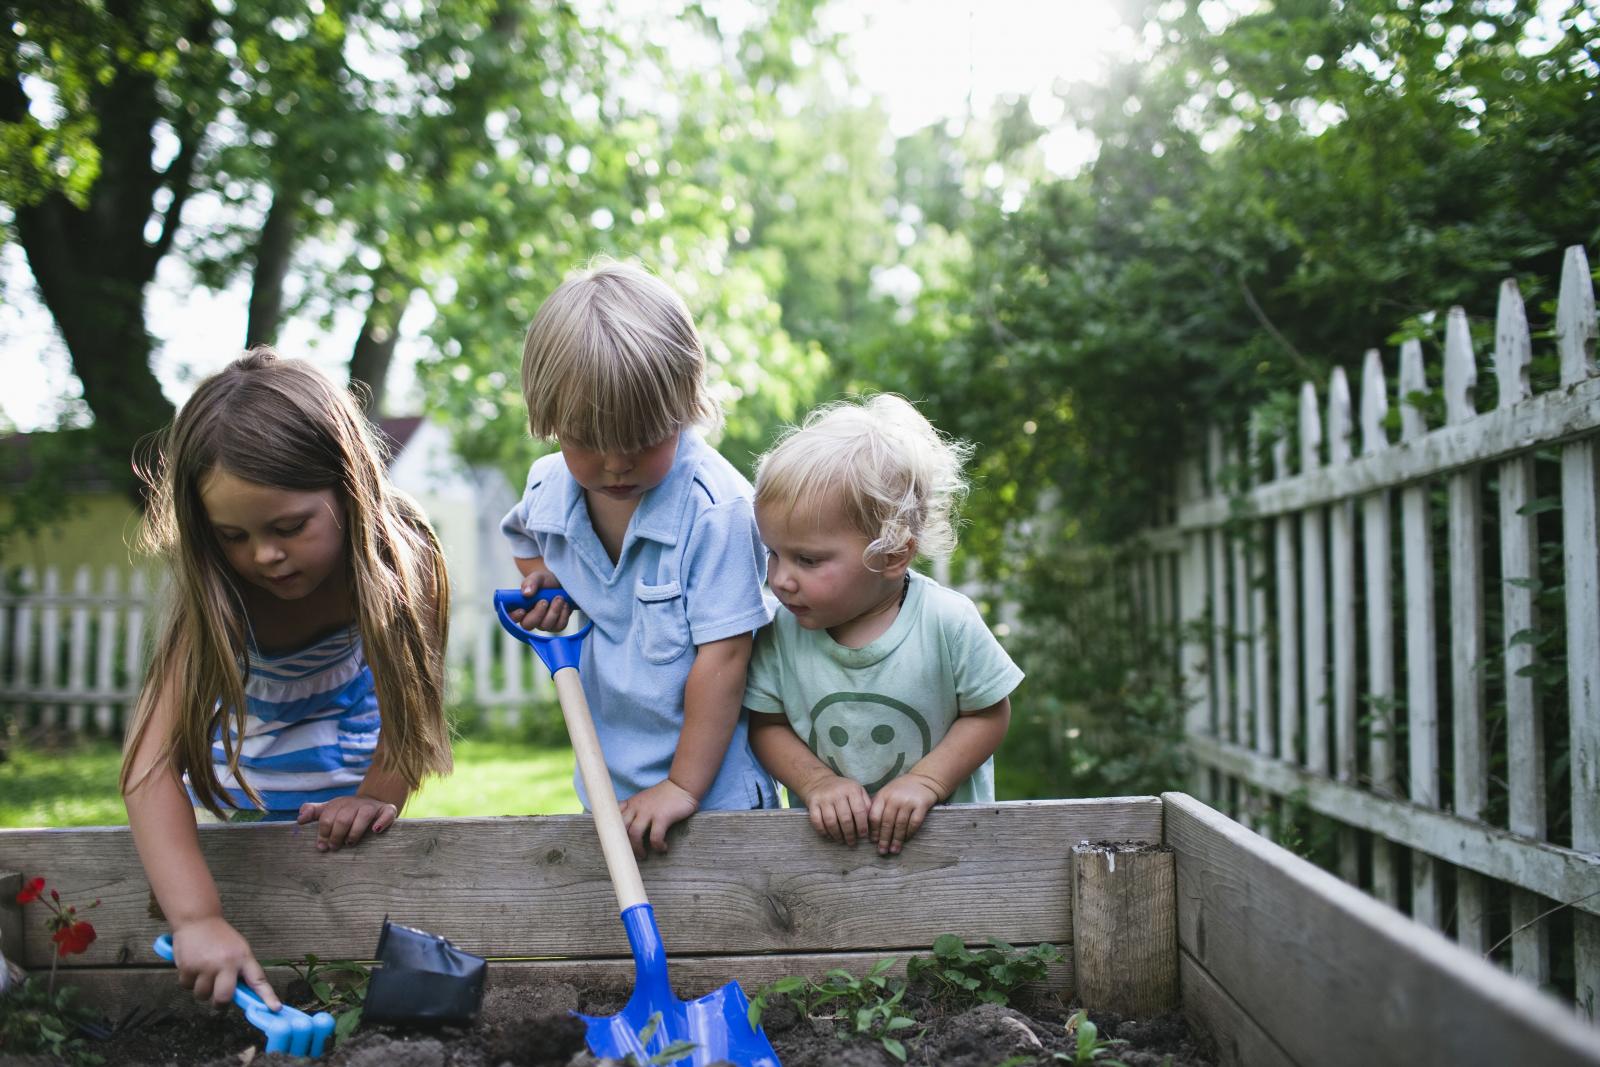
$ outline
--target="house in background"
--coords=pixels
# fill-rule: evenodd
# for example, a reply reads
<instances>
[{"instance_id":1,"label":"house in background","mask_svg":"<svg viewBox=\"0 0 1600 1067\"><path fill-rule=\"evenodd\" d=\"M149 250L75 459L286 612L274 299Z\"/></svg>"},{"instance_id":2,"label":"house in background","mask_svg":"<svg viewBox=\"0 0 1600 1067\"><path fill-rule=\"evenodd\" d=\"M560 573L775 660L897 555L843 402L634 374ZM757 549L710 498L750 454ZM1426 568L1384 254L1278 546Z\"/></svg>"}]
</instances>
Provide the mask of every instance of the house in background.
<instances>
[{"instance_id":1,"label":"house in background","mask_svg":"<svg viewBox=\"0 0 1600 1067\"><path fill-rule=\"evenodd\" d=\"M474 646L496 625L487 607L493 587L516 584L517 574L499 531L500 520L518 498L518 489L496 468L470 466L454 453L450 430L422 415L379 419L377 426L390 452L389 472L392 482L415 499L434 526L443 548L452 584L451 659L470 660ZM61 491L69 497L65 513L31 536L18 535L0 546L0 569L8 575L25 566L38 575L54 569L62 593L70 589L74 573L87 564L95 576L95 589L108 567L127 572L146 565L136 547L141 514L130 497L83 467L63 471ZM14 489L28 478L33 468L30 455L43 443L44 435L19 434L0 439L5 488L0 500L0 521L9 519L18 501ZM126 573L116 587L127 589Z\"/></svg>"}]
</instances>

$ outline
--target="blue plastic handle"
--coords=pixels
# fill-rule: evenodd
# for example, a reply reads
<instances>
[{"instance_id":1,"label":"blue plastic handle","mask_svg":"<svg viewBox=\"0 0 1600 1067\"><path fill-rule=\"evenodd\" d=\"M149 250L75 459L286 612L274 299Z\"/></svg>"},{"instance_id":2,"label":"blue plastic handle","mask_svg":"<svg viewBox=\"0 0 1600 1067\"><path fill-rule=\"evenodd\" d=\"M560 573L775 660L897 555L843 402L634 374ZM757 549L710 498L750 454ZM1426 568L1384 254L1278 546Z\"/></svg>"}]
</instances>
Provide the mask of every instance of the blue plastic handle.
<instances>
[{"instance_id":1,"label":"blue plastic handle","mask_svg":"<svg viewBox=\"0 0 1600 1067\"><path fill-rule=\"evenodd\" d=\"M493 592L493 601L496 612L503 629L531 647L554 675L558 670L569 667L578 670L583 639L592 628L592 621L586 621L580 630L570 635L552 635L526 629L510 617L509 611L513 609L527 609L540 600L552 600L558 596L571 601L564 590L558 587L541 589L531 596L525 594L519 589L500 589Z\"/></svg>"},{"instance_id":2,"label":"blue plastic handle","mask_svg":"<svg viewBox=\"0 0 1600 1067\"><path fill-rule=\"evenodd\" d=\"M267 1053L281 1052L296 1056L315 1058L321 1056L326 1042L336 1028L336 1021L329 1012L319 1012L314 1016L287 1005L274 1012L241 979L235 986L233 1001L245 1014L247 1021L265 1034L267 1039L265 1049ZM169 962L175 962L171 934L162 934L153 944L154 953Z\"/></svg>"}]
</instances>

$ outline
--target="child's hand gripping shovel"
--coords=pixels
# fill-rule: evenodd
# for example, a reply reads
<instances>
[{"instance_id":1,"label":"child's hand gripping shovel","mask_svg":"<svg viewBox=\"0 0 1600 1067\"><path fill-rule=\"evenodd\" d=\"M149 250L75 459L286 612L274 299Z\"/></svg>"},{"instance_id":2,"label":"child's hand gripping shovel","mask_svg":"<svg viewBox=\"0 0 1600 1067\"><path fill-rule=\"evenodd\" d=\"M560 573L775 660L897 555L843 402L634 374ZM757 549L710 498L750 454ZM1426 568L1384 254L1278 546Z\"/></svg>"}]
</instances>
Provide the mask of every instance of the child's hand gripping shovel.
<instances>
[{"instance_id":1,"label":"child's hand gripping shovel","mask_svg":"<svg viewBox=\"0 0 1600 1067\"><path fill-rule=\"evenodd\" d=\"M779 1060L763 1031L748 1021L748 1000L735 981L693 1001L678 1001L671 991L663 942L644 889L577 671L583 639L593 625L586 622L579 631L563 637L526 630L508 615L509 610L529 608L536 600L565 596L561 590L546 588L529 597L516 589L495 591L494 605L502 627L532 648L550 670L589 800L604 858L614 887L636 968L636 986L621 1013L608 1017L585 1016L589 1049L597 1056L618 1059L634 1056L642 1063L676 1044L691 1044L673 1063L687 1060L696 1067L726 1061L745 1067L779 1067Z\"/></svg>"},{"instance_id":2,"label":"child's hand gripping shovel","mask_svg":"<svg viewBox=\"0 0 1600 1067\"><path fill-rule=\"evenodd\" d=\"M316 1058L321 1056L327 1039L335 1031L336 1021L330 1013L322 1012L311 1015L285 1004L275 1013L241 981L236 986L232 1001L243 1010L248 1022L263 1032L267 1038L265 1049L267 1053L280 1052L295 1056ZM157 955L170 962L175 961L171 934L162 934L152 946Z\"/></svg>"}]
</instances>

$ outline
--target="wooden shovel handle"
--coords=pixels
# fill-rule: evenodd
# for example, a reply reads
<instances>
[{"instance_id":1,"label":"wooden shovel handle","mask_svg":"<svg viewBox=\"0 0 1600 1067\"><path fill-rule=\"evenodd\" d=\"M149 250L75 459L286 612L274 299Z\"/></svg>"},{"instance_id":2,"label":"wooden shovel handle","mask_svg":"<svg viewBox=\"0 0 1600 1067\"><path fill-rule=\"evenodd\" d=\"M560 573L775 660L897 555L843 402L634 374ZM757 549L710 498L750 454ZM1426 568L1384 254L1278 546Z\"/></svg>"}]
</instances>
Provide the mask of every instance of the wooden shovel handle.
<instances>
[{"instance_id":1,"label":"wooden shovel handle","mask_svg":"<svg viewBox=\"0 0 1600 1067\"><path fill-rule=\"evenodd\" d=\"M557 670L553 677L563 715L596 826L603 854L621 911L648 901L596 732L578 671L570 667Z\"/></svg>"}]
</instances>

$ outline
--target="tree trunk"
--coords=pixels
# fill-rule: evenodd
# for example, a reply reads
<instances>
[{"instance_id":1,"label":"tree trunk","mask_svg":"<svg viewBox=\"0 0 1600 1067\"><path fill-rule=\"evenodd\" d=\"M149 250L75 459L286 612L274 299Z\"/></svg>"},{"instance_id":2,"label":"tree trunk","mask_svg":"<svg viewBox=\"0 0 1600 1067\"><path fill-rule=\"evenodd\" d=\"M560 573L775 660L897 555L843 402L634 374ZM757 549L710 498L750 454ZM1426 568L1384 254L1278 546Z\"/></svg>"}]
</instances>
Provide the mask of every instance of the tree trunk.
<instances>
[{"instance_id":1,"label":"tree trunk","mask_svg":"<svg viewBox=\"0 0 1600 1067\"><path fill-rule=\"evenodd\" d=\"M350 359L349 374L352 388L357 389L369 417L376 419L381 412L388 374L398 339L398 327L411 291L410 287L394 280L384 282L375 280L374 297Z\"/></svg>"},{"instance_id":2,"label":"tree trunk","mask_svg":"<svg viewBox=\"0 0 1600 1067\"><path fill-rule=\"evenodd\" d=\"M275 189L273 201L265 219L257 245L245 339L246 348L261 344L275 344L282 319L284 283L290 263L298 229L300 206L298 189L280 183Z\"/></svg>"}]
</instances>

